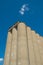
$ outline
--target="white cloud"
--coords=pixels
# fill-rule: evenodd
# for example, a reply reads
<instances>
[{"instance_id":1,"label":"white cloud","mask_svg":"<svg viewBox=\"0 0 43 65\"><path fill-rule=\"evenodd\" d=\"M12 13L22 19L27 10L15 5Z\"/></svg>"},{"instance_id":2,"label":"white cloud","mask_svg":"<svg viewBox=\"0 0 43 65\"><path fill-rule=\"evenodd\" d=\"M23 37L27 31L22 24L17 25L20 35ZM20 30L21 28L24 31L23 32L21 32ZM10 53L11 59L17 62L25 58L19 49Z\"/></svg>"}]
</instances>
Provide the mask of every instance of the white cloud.
<instances>
[{"instance_id":1,"label":"white cloud","mask_svg":"<svg viewBox=\"0 0 43 65\"><path fill-rule=\"evenodd\" d=\"M0 61L3 61L3 58L0 58Z\"/></svg>"},{"instance_id":2,"label":"white cloud","mask_svg":"<svg viewBox=\"0 0 43 65\"><path fill-rule=\"evenodd\" d=\"M18 11L21 12L19 13L23 15L25 13L22 11Z\"/></svg>"},{"instance_id":3,"label":"white cloud","mask_svg":"<svg viewBox=\"0 0 43 65\"><path fill-rule=\"evenodd\" d=\"M21 8L21 11L25 11L25 9L23 8Z\"/></svg>"},{"instance_id":4,"label":"white cloud","mask_svg":"<svg viewBox=\"0 0 43 65\"><path fill-rule=\"evenodd\" d=\"M28 4L23 4L25 5L22 5L21 9L19 11L20 14L23 15L24 15L25 11L29 11L29 9Z\"/></svg>"},{"instance_id":5,"label":"white cloud","mask_svg":"<svg viewBox=\"0 0 43 65\"><path fill-rule=\"evenodd\" d=\"M26 6L26 4L22 5L23 8L27 7Z\"/></svg>"}]
</instances>

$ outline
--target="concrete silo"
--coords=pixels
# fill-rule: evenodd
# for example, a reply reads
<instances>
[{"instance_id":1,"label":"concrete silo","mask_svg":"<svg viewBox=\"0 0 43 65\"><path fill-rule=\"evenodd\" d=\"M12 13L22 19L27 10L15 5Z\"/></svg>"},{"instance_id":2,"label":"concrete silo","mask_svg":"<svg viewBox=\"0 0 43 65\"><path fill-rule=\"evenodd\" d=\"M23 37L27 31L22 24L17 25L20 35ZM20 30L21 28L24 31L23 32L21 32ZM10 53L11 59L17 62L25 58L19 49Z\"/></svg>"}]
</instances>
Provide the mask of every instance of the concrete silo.
<instances>
[{"instance_id":1,"label":"concrete silo","mask_svg":"<svg viewBox=\"0 0 43 65\"><path fill-rule=\"evenodd\" d=\"M25 25L26 24L22 22L18 22L10 28L8 32L7 42L6 47L4 61L4 65L43 65L43 37L42 37L34 31L32 30L31 29L31 28Z\"/></svg>"}]
</instances>

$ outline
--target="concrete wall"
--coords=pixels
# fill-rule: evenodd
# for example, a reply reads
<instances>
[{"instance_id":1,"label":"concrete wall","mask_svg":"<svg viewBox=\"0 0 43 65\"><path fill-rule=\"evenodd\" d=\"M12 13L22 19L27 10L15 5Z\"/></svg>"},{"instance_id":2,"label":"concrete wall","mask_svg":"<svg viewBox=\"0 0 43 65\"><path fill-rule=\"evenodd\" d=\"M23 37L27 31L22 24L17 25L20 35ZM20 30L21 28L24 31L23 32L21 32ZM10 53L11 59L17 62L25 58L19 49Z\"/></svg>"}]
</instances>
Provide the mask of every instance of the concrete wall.
<instances>
[{"instance_id":1,"label":"concrete wall","mask_svg":"<svg viewBox=\"0 0 43 65\"><path fill-rule=\"evenodd\" d=\"M12 36L11 32L8 32L7 42L6 47L4 60L4 65L9 65L10 61L10 56L11 46Z\"/></svg>"},{"instance_id":2,"label":"concrete wall","mask_svg":"<svg viewBox=\"0 0 43 65\"><path fill-rule=\"evenodd\" d=\"M33 37L32 39L32 33L30 28L28 26L27 28L27 32L28 44L28 49L29 57L29 61L30 65L36 65L35 59L34 50L33 39L32 41Z\"/></svg>"},{"instance_id":3,"label":"concrete wall","mask_svg":"<svg viewBox=\"0 0 43 65\"><path fill-rule=\"evenodd\" d=\"M43 37L42 37L37 34L23 23L19 23L19 25L18 23L16 27L18 28L14 28L14 27L13 25L12 32L10 30L8 33L7 41L5 53L4 61L4 65L43 65Z\"/></svg>"},{"instance_id":4,"label":"concrete wall","mask_svg":"<svg viewBox=\"0 0 43 65\"><path fill-rule=\"evenodd\" d=\"M17 57L16 59L17 55L17 31L14 27L12 30L12 43L11 48L10 59L10 65L16 65L16 63Z\"/></svg>"},{"instance_id":5,"label":"concrete wall","mask_svg":"<svg viewBox=\"0 0 43 65\"><path fill-rule=\"evenodd\" d=\"M28 52L27 49L28 51L27 46L27 42L26 29L26 25L23 23L19 23L18 26L18 63L17 61L18 64L16 65L28 65Z\"/></svg>"},{"instance_id":6,"label":"concrete wall","mask_svg":"<svg viewBox=\"0 0 43 65\"><path fill-rule=\"evenodd\" d=\"M35 32L32 31L32 35L34 48L34 52L36 61L36 65L43 65L41 63L41 59L40 54L38 42Z\"/></svg>"}]
</instances>

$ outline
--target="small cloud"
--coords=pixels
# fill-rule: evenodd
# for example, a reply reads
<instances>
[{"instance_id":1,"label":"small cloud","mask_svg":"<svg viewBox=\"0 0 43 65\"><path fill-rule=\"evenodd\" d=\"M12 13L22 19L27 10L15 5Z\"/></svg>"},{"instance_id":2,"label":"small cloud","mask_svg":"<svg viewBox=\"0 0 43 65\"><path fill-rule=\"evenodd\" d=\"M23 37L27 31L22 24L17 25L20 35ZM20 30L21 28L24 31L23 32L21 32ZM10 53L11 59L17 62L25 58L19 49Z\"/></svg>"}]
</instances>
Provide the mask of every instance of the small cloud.
<instances>
[{"instance_id":1,"label":"small cloud","mask_svg":"<svg viewBox=\"0 0 43 65\"><path fill-rule=\"evenodd\" d=\"M19 11L19 13L23 15L25 13L23 11Z\"/></svg>"},{"instance_id":2,"label":"small cloud","mask_svg":"<svg viewBox=\"0 0 43 65\"><path fill-rule=\"evenodd\" d=\"M3 58L0 58L0 61L3 61Z\"/></svg>"},{"instance_id":3,"label":"small cloud","mask_svg":"<svg viewBox=\"0 0 43 65\"><path fill-rule=\"evenodd\" d=\"M29 9L28 4L23 4L25 5L22 5L21 9L19 11L20 14L23 15L24 15L25 11L29 11Z\"/></svg>"},{"instance_id":4,"label":"small cloud","mask_svg":"<svg viewBox=\"0 0 43 65\"><path fill-rule=\"evenodd\" d=\"M23 8L21 8L21 11L25 11L25 9Z\"/></svg>"},{"instance_id":5,"label":"small cloud","mask_svg":"<svg viewBox=\"0 0 43 65\"><path fill-rule=\"evenodd\" d=\"M22 8L25 8L26 6L26 4L22 5Z\"/></svg>"}]
</instances>

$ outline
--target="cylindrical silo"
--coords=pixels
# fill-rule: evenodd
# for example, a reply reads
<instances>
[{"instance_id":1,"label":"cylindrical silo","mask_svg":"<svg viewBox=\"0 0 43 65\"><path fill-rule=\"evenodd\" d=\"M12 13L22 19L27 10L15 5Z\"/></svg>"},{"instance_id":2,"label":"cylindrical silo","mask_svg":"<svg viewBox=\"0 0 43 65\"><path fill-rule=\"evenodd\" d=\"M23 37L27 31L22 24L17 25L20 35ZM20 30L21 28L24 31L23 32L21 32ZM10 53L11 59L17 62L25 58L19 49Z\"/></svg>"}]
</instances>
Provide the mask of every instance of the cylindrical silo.
<instances>
[{"instance_id":1,"label":"cylindrical silo","mask_svg":"<svg viewBox=\"0 0 43 65\"><path fill-rule=\"evenodd\" d=\"M28 26L27 28L27 37L28 43L28 47L29 59L30 65L36 65L34 52L34 48L32 38L31 30Z\"/></svg>"},{"instance_id":2,"label":"cylindrical silo","mask_svg":"<svg viewBox=\"0 0 43 65\"><path fill-rule=\"evenodd\" d=\"M35 57L36 61L36 65L43 65L41 63L41 59L40 55L39 46L37 40L36 35L34 31L30 31L32 32L32 36L34 48Z\"/></svg>"},{"instance_id":3,"label":"cylindrical silo","mask_svg":"<svg viewBox=\"0 0 43 65\"><path fill-rule=\"evenodd\" d=\"M10 56L11 46L12 36L11 32L8 32L7 42L5 54L4 61L4 65L9 65L10 61Z\"/></svg>"},{"instance_id":4,"label":"cylindrical silo","mask_svg":"<svg viewBox=\"0 0 43 65\"><path fill-rule=\"evenodd\" d=\"M4 65L43 65L43 37L42 37L39 35L34 32L36 31L31 30L31 28L27 26L22 22L20 23L21 22L17 23L10 28L8 32L7 43L5 53L4 61Z\"/></svg>"},{"instance_id":5,"label":"cylindrical silo","mask_svg":"<svg viewBox=\"0 0 43 65\"><path fill-rule=\"evenodd\" d=\"M26 27L24 23L19 23L18 26L18 47L17 60L17 65L29 65L28 62L28 55L27 52L28 54L27 49L27 40L26 31Z\"/></svg>"},{"instance_id":6,"label":"cylindrical silo","mask_svg":"<svg viewBox=\"0 0 43 65\"><path fill-rule=\"evenodd\" d=\"M42 64L40 65L43 65L43 38L41 37L37 34L36 33L37 43L39 47L40 57L41 57L40 60L41 58L41 62Z\"/></svg>"},{"instance_id":7,"label":"cylindrical silo","mask_svg":"<svg viewBox=\"0 0 43 65\"><path fill-rule=\"evenodd\" d=\"M12 42L11 49L10 60L10 65L16 65L16 63L17 57L16 59L17 55L17 32L16 28L13 28L12 31Z\"/></svg>"}]
</instances>

